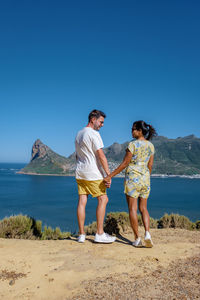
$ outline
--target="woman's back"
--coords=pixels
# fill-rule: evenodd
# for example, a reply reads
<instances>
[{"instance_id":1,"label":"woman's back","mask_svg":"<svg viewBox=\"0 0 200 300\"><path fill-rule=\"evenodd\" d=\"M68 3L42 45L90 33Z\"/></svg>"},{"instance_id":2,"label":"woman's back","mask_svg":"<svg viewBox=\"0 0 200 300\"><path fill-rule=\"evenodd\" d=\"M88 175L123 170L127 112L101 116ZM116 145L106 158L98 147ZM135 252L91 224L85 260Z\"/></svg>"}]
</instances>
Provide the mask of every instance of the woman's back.
<instances>
[{"instance_id":1,"label":"woman's back","mask_svg":"<svg viewBox=\"0 0 200 300\"><path fill-rule=\"evenodd\" d=\"M154 154L154 145L150 142L147 140L134 140L136 141L131 141L128 146L128 150L132 153L132 157L131 161L128 166L126 172L132 172L142 174L140 175L147 173L145 172L149 172L148 169L148 162L150 158L150 156Z\"/></svg>"}]
</instances>

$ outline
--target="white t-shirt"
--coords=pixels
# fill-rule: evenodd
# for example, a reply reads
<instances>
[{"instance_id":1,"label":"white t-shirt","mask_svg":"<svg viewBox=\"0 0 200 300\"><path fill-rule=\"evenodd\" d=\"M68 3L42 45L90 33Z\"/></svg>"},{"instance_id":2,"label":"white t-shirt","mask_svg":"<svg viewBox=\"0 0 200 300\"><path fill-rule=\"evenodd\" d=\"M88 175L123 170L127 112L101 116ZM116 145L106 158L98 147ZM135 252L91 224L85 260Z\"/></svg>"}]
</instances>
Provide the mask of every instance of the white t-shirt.
<instances>
[{"instance_id":1,"label":"white t-shirt","mask_svg":"<svg viewBox=\"0 0 200 300\"><path fill-rule=\"evenodd\" d=\"M96 154L96 151L104 147L103 142L100 135L98 131L95 130L90 127L86 127L81 130L78 133L75 140L76 154L77 163L76 170L76 179L80 179L92 181L93 180L98 180L103 179L104 175L104 172L102 167Z\"/></svg>"}]
</instances>

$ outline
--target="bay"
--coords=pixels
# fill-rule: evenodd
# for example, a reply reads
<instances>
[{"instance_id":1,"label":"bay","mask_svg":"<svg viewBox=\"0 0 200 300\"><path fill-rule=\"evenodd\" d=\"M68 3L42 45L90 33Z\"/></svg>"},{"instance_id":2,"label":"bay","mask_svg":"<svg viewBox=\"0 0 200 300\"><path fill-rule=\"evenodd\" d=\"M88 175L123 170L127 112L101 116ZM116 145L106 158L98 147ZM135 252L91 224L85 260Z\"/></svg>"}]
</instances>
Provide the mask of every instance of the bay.
<instances>
[{"instance_id":1,"label":"bay","mask_svg":"<svg viewBox=\"0 0 200 300\"><path fill-rule=\"evenodd\" d=\"M0 163L0 219L22 213L30 216L42 221L43 225L51 226L54 228L58 226L63 230L67 231L76 232L78 229L76 214L76 210L78 198L76 182L74 177L47 176L37 176L18 174L15 173L24 166L24 164L8 163ZM148 209L151 217L159 219L166 213L176 213L187 216L193 221L200 219L200 179L181 178L176 177L172 178L151 178L151 193L148 202ZM107 206L107 213L113 211L124 211L128 212L125 196L123 192L123 178L114 178L112 182L112 187L108 190L109 202ZM89 197L86 210L86 224L90 223L96 219L96 208L97 202L96 198Z\"/></svg>"}]
</instances>

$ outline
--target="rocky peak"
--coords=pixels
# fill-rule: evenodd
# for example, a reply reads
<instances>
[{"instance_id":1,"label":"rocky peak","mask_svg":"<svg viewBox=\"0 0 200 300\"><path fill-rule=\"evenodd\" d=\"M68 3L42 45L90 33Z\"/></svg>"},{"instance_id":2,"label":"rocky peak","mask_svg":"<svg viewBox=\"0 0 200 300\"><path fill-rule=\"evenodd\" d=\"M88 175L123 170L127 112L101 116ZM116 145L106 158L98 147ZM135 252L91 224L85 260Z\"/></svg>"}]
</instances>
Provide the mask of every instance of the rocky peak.
<instances>
[{"instance_id":1,"label":"rocky peak","mask_svg":"<svg viewBox=\"0 0 200 300\"><path fill-rule=\"evenodd\" d=\"M116 154L120 153L120 152L122 149L122 145L118 143L115 142L111 147L112 147L112 150L114 154Z\"/></svg>"},{"instance_id":2,"label":"rocky peak","mask_svg":"<svg viewBox=\"0 0 200 300\"><path fill-rule=\"evenodd\" d=\"M45 156L47 153L47 149L48 151L49 147L43 144L40 140L41 139L37 139L33 145L32 150L32 156L31 161L32 161L36 158L40 158Z\"/></svg>"}]
</instances>

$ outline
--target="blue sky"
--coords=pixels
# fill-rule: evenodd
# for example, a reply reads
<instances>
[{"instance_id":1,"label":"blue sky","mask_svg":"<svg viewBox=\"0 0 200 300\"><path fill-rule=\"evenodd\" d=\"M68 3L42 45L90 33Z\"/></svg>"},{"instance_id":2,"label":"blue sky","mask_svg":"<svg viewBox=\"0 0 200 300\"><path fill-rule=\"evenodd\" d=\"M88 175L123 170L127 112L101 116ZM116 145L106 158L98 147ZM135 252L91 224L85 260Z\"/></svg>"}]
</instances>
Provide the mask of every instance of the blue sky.
<instances>
[{"instance_id":1,"label":"blue sky","mask_svg":"<svg viewBox=\"0 0 200 300\"><path fill-rule=\"evenodd\" d=\"M171 138L193 134L199 137L200 81L200 1L133 1L86 1L11 1L7 0L0 3L0 101L1 105L0 132L1 147L0 152L0 162L29 162L32 145L37 138L61 155L68 156L74 151L74 139L77 131L86 125L88 113L95 108L103 110L107 115L104 128L100 130L105 146L109 146L114 142L122 143L131 139L131 127L133 121L143 119L154 126L159 134Z\"/></svg>"}]
</instances>

